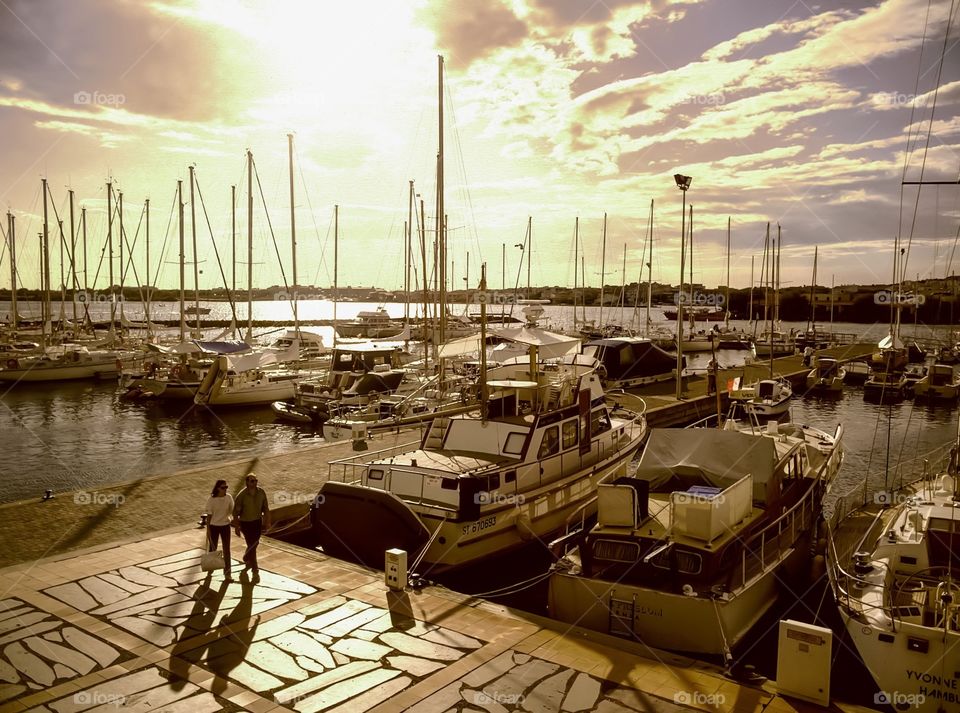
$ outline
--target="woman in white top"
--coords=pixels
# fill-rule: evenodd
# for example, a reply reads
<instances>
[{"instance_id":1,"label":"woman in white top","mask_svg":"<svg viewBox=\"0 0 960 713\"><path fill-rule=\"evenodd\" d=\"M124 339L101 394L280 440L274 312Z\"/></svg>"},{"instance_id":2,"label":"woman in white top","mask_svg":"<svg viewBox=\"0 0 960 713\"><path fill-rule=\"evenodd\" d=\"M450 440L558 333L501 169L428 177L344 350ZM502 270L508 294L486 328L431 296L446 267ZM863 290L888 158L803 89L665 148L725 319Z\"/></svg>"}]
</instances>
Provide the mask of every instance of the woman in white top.
<instances>
[{"instance_id":1,"label":"woman in white top","mask_svg":"<svg viewBox=\"0 0 960 713\"><path fill-rule=\"evenodd\" d=\"M227 492L229 486L225 480L217 480L210 497L206 504L206 511L208 515L208 533L209 551L215 551L218 539L222 541L224 557L224 579L228 581L231 577L230 537L230 529L235 500Z\"/></svg>"}]
</instances>

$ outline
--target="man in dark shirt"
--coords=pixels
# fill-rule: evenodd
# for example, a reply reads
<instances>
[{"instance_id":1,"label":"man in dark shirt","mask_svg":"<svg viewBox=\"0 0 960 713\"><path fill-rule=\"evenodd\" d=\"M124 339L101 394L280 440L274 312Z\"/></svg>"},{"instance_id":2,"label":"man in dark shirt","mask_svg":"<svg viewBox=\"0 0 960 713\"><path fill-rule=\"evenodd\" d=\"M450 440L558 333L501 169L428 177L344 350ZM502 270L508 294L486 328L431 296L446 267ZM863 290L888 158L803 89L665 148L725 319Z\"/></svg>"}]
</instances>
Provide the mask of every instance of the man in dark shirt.
<instances>
[{"instance_id":1,"label":"man in dark shirt","mask_svg":"<svg viewBox=\"0 0 960 713\"><path fill-rule=\"evenodd\" d=\"M234 527L238 535L242 533L247 546L243 559L246 568L252 568L254 581L259 580L259 572L256 551L263 529L269 527L269 512L268 499L264 490L258 487L258 478L253 472L245 476L246 487L238 493L235 499L234 516Z\"/></svg>"}]
</instances>

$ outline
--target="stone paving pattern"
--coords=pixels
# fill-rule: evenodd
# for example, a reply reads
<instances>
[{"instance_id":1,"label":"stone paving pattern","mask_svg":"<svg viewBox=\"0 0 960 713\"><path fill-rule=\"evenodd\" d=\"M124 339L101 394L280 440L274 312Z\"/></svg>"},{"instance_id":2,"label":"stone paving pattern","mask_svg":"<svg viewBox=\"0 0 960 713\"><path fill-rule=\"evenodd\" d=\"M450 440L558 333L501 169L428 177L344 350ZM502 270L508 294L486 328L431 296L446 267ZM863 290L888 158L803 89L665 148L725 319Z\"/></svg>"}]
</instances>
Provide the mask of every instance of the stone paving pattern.
<instances>
[{"instance_id":1,"label":"stone paving pattern","mask_svg":"<svg viewBox=\"0 0 960 713\"><path fill-rule=\"evenodd\" d=\"M781 698L769 689L744 687L724 679L708 666L680 657L630 648L629 643L570 628L432 586L417 591L389 592L381 574L269 539L261 545L260 582L253 582L246 571L230 582L199 570L198 531L190 529L0 570L0 628L16 637L0 640L0 677L5 685L0 712L111 713L118 710L204 713L208 711L382 713L389 711L528 711L683 713L691 709L674 703L676 694L701 695L699 709L734 713L807 711L814 707ZM36 637L58 647L45 652Z\"/></svg>"}]
</instances>

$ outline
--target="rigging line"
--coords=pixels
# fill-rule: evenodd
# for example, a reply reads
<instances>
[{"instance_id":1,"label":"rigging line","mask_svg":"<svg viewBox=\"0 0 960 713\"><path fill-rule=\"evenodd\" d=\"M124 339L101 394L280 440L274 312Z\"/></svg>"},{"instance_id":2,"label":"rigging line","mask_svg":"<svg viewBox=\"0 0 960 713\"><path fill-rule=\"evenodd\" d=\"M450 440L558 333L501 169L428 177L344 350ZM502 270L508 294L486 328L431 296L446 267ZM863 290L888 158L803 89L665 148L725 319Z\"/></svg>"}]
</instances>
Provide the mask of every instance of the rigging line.
<instances>
[{"instance_id":1,"label":"rigging line","mask_svg":"<svg viewBox=\"0 0 960 713\"><path fill-rule=\"evenodd\" d=\"M309 212L316 236L319 242L320 234L310 196L303 170L303 162L300 155L297 143L295 141L294 146L294 150L297 160L297 168L299 172L304 194L308 205ZM328 226L327 235L321 245L321 252L316 274L318 278L321 265L327 268L327 274L329 277L329 267L326 262L326 246L330 231ZM313 284L316 285L316 277Z\"/></svg>"},{"instance_id":2,"label":"rigging line","mask_svg":"<svg viewBox=\"0 0 960 713\"><path fill-rule=\"evenodd\" d=\"M943 66L949 40L951 24L949 20L953 15L955 0L951 0L950 11L944 37L931 107L926 139L924 147L919 180L922 182L926 164L940 86ZM907 243L906 253L901 268L900 281L902 282L905 275L912 245L912 240L916 223L922 186L918 185L910 231Z\"/></svg>"},{"instance_id":3,"label":"rigging line","mask_svg":"<svg viewBox=\"0 0 960 713\"><path fill-rule=\"evenodd\" d=\"M145 295L134 259L134 249L136 248L146 212L146 203L142 207L135 233L132 243L126 239L126 230L121 230L121 238L127 246L128 250L127 261L127 266L121 265L121 284L125 280L128 270L132 269L133 273L133 277L136 281L137 287L141 302L145 302Z\"/></svg>"},{"instance_id":4,"label":"rigging line","mask_svg":"<svg viewBox=\"0 0 960 713\"><path fill-rule=\"evenodd\" d=\"M165 259L171 225L177 206L177 192L174 188L174 195L171 206L170 212L168 215L168 222L164 232L164 237L160 248L158 269L154 276L157 283L160 283L160 272L165 264Z\"/></svg>"},{"instance_id":5,"label":"rigging line","mask_svg":"<svg viewBox=\"0 0 960 713\"><path fill-rule=\"evenodd\" d=\"M444 83L444 88L452 120L454 135L456 139L454 143L457 151L462 179L463 191L467 204L473 230L474 241L482 264L483 260L482 248L476 226L477 222L466 174L466 165L463 152L463 144L456 116L452 92L448 82Z\"/></svg>"},{"instance_id":6,"label":"rigging line","mask_svg":"<svg viewBox=\"0 0 960 713\"><path fill-rule=\"evenodd\" d=\"M944 279L949 277L956 251L958 243L960 240L960 221L958 221L957 233L955 237L948 262L945 268ZM958 182L960 182L960 176L958 176Z\"/></svg>"},{"instance_id":7,"label":"rigging line","mask_svg":"<svg viewBox=\"0 0 960 713\"><path fill-rule=\"evenodd\" d=\"M329 271L329 265L323 259L317 263L317 267L313 281L313 285L316 286L318 282L321 265L325 266L328 270L326 274L328 285L332 285L331 275ZM332 213L328 223L326 236L321 244L321 255L325 254L326 246L332 231L333 218ZM317 229L317 237L319 240L319 232ZM314 220L315 229L316 228L316 224Z\"/></svg>"},{"instance_id":8,"label":"rigging line","mask_svg":"<svg viewBox=\"0 0 960 713\"><path fill-rule=\"evenodd\" d=\"M210 235L216 258L219 271L224 284L231 310L232 317L235 322L239 322L233 293L228 284L214 236L208 213L206 209L196 172L194 172L194 179L204 218Z\"/></svg>"},{"instance_id":9,"label":"rigging line","mask_svg":"<svg viewBox=\"0 0 960 713\"><path fill-rule=\"evenodd\" d=\"M273 244L278 260L281 275L285 290L288 290L288 285L282 261L270 218L258 171L255 162L253 162L254 175L256 176L257 184Z\"/></svg>"}]
</instances>

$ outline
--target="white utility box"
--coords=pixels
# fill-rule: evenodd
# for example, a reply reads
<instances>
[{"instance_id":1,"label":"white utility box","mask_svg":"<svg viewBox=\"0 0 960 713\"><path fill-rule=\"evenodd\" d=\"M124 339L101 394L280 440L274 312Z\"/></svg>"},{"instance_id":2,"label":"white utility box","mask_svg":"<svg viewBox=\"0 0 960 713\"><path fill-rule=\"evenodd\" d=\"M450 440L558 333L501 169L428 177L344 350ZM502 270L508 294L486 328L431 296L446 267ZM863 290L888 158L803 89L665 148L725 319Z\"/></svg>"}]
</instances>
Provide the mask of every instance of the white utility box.
<instances>
[{"instance_id":1,"label":"white utility box","mask_svg":"<svg viewBox=\"0 0 960 713\"><path fill-rule=\"evenodd\" d=\"M792 620L780 620L779 625L778 664L777 669L777 685L779 693L828 707L830 699L830 682L832 639L833 634L830 629Z\"/></svg>"},{"instance_id":2,"label":"white utility box","mask_svg":"<svg viewBox=\"0 0 960 713\"><path fill-rule=\"evenodd\" d=\"M385 555L385 584L390 589L398 591L404 591L407 585L408 578L407 552L401 549L394 549L386 550Z\"/></svg>"}]
</instances>

